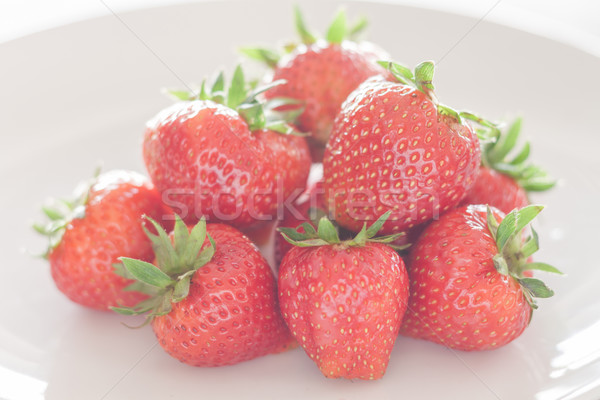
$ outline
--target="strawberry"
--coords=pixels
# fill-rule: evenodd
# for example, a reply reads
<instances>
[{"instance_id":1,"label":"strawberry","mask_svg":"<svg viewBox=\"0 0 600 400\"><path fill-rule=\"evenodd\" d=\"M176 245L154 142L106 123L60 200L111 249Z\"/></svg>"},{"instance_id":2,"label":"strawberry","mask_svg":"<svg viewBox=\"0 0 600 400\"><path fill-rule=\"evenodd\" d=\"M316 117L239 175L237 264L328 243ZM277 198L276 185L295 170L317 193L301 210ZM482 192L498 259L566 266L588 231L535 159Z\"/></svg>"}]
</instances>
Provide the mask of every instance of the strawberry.
<instances>
[{"instance_id":1,"label":"strawberry","mask_svg":"<svg viewBox=\"0 0 600 400\"><path fill-rule=\"evenodd\" d=\"M483 144L482 163L478 176L463 203L468 204L488 204L497 208L506 213L516 208L521 208L529 205L528 192L549 190L556 183L543 169L538 166L527 163L530 147L528 142L511 160L507 157L517 142L521 128L521 121L519 117L508 129L505 134L496 128L492 134L493 142Z\"/></svg>"},{"instance_id":2,"label":"strawberry","mask_svg":"<svg viewBox=\"0 0 600 400\"><path fill-rule=\"evenodd\" d=\"M288 348L294 343L277 307L276 281L266 261L249 239L236 229L224 224L207 224L203 218L193 227L188 227L177 217L174 230L170 236L154 222L158 235L148 232L156 254L154 264L129 258L122 258L126 271L145 286L154 288L148 291L150 298L133 307L112 308L123 315L147 314L146 321L150 322L159 343L168 354L184 363L196 366L218 366L234 364Z\"/></svg>"},{"instance_id":3,"label":"strawberry","mask_svg":"<svg viewBox=\"0 0 600 400\"><path fill-rule=\"evenodd\" d=\"M264 61L273 68L272 80L284 79L286 83L277 87L265 94L267 98L286 97L300 100L305 108L298 121L299 130L311 133L313 153L317 153L327 142L334 119L347 96L361 83L369 77L380 74L387 74L386 70L375 62L379 59L388 59L387 54L369 42L358 42L351 39L366 27L366 20L361 20L352 27L348 27L345 11L341 10L334 19L328 30L325 40L319 39L307 29L300 11L296 7L295 12L296 27L302 43L294 47L292 51L280 58L277 53L263 49L249 48L241 49L247 56Z\"/></svg>"},{"instance_id":4,"label":"strawberry","mask_svg":"<svg viewBox=\"0 0 600 400\"><path fill-rule=\"evenodd\" d=\"M145 235L141 225L143 214L160 220L167 212L161 201L160 195L146 177L134 172L116 170L101 174L85 185L80 186L77 200L70 202L63 202L60 207L43 209L51 221L47 226L35 225L36 230L50 238L50 246L45 256L49 260L52 277L58 289L74 302L95 309L104 310L119 304L132 305L147 297L143 294L128 289L132 281L118 275L113 268L121 255L152 261L153 255L151 243Z\"/></svg>"},{"instance_id":5,"label":"strawberry","mask_svg":"<svg viewBox=\"0 0 600 400\"><path fill-rule=\"evenodd\" d=\"M393 249L385 244L395 239L396 235L378 238L373 238L390 213L386 213L367 230L366 223L355 238L341 242L335 228L326 217L320 218L317 231L308 222L303 225L305 234L288 227L280 229L285 238L295 245L285 256L280 266L279 283L279 298L282 314L293 335L308 355L327 378L368 379L379 379L384 375L406 306L408 291L408 278L403 261Z\"/></svg>"},{"instance_id":6,"label":"strawberry","mask_svg":"<svg viewBox=\"0 0 600 400\"><path fill-rule=\"evenodd\" d=\"M241 228L272 219L277 211L277 204L295 190L305 188L311 162L305 138L294 135L295 130L280 119L282 115L271 113L255 98L265 87L248 94L242 69L238 67L235 71L231 84L225 97L223 74L219 75L208 94L204 84L198 94L177 91L171 93L183 100L164 110L148 123L144 138L143 151L145 163L152 180L172 208L188 223L196 223L200 217L225 222ZM272 116L278 119L270 119L265 116Z\"/></svg>"},{"instance_id":7,"label":"strawberry","mask_svg":"<svg viewBox=\"0 0 600 400\"><path fill-rule=\"evenodd\" d=\"M434 67L432 62L424 62L417 66L414 74L407 68L391 62L383 62L395 76L395 82L379 77L370 78L355 90L344 104L335 122L323 161L325 194L330 212L341 226L354 231L359 230L363 221L372 221L385 210L392 209L391 216L382 229L384 234L402 232L431 219L459 204L473 183L480 163L480 151L478 138L466 120L478 118L469 113L455 111L438 103L434 94L432 82Z\"/></svg>"},{"instance_id":8,"label":"strawberry","mask_svg":"<svg viewBox=\"0 0 600 400\"><path fill-rule=\"evenodd\" d=\"M549 297L554 293L537 279L525 277L524 273L534 269L560 273L557 269L547 264L528 262L528 258L538 249L538 238L536 232L531 228L532 235L523 243L522 236L523 230L541 210L542 206L528 206L505 215L499 210L481 205L469 205L450 211L427 227L411 251L409 262L410 290L409 304L401 330L402 334L439 343L460 350L486 350L500 347L517 338L529 324L533 307L537 308L533 297Z\"/></svg>"}]
</instances>

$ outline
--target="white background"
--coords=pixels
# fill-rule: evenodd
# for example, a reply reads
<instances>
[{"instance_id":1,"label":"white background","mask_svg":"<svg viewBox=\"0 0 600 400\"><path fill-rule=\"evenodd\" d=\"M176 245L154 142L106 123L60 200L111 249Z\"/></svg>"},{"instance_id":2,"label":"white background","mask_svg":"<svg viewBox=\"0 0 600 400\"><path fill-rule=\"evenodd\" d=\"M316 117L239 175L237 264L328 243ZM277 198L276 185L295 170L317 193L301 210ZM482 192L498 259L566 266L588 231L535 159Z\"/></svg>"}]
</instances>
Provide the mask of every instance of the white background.
<instances>
[{"instance_id":1,"label":"white background","mask_svg":"<svg viewBox=\"0 0 600 400\"><path fill-rule=\"evenodd\" d=\"M528 31L574 46L596 55L600 57L600 1L592 0L438 0L388 0L385 2L411 5L426 8L438 9L455 13L479 18ZM195 2L191 0L170 1L166 0L1 0L0 5L0 43L9 40L50 28L99 16L124 12L130 10L178 3Z\"/></svg>"}]
</instances>

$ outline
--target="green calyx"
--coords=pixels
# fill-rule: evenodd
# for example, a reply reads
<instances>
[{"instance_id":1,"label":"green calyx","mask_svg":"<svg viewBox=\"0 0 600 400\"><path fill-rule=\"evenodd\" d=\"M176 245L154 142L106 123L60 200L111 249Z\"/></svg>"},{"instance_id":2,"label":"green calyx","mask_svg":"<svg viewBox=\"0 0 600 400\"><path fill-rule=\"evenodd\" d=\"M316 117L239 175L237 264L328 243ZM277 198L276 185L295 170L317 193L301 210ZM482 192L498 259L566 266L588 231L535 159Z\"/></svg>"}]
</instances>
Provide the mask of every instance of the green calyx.
<instances>
[{"instance_id":1,"label":"green calyx","mask_svg":"<svg viewBox=\"0 0 600 400\"><path fill-rule=\"evenodd\" d=\"M499 224L488 206L487 211L488 228L496 242L499 253L493 259L495 268L500 274L514 278L520 285L527 300L532 308L537 309L535 298L545 298L553 296L554 292L545 285L541 280L524 276L524 272L530 270L538 270L552 273L563 274L556 268L546 263L534 262L528 262L528 258L539 249L539 242L537 232L530 226L531 234L523 242L523 232L534 218L541 212L544 206L536 205L531 205L518 210L512 210Z\"/></svg>"},{"instance_id":2,"label":"green calyx","mask_svg":"<svg viewBox=\"0 0 600 400\"><path fill-rule=\"evenodd\" d=\"M344 8L340 8L327 29L324 39L329 43L336 44L340 44L345 40L349 40L356 41L359 36L363 33L368 24L366 17L361 17L352 24L348 23L346 12ZM271 68L275 68L281 57L281 53L274 50L261 47L244 47L238 50L244 55L251 59L259 61ZM294 22L301 44L308 45L314 44L321 39L317 34L313 33L307 25L299 6L294 6ZM299 44L299 43L289 43L284 46L283 52L288 53L294 50Z\"/></svg>"},{"instance_id":3,"label":"green calyx","mask_svg":"<svg viewBox=\"0 0 600 400\"><path fill-rule=\"evenodd\" d=\"M182 90L166 90L167 94L179 101L209 100L226 106L237 111L247 123L251 131L266 129L275 131L284 134L289 134L305 136L305 134L297 131L291 123L302 113L303 109L298 101L294 99L280 97L265 101L259 98L259 95L279 85L284 84L284 80L275 81L267 85L257 87L256 82L247 82L242 69L238 64L227 89L223 71L219 74L210 87L203 81L199 90L193 92ZM294 106L290 111L275 111L280 106Z\"/></svg>"},{"instance_id":4,"label":"green calyx","mask_svg":"<svg viewBox=\"0 0 600 400\"><path fill-rule=\"evenodd\" d=\"M146 323L150 322L154 317L167 314L171 311L173 303L179 302L187 297L192 277L195 272L211 260L215 252L216 246L214 241L206 231L206 222L204 218L200 221L190 230L177 215L172 240L164 229L155 221L148 217L145 218L154 226L157 234L152 233L144 227L146 234L151 241L156 258L156 265L143 261L124 257L120 258L121 264L115 264L115 273L129 279L136 280L124 290L138 291L151 296L132 307L111 307L114 311L124 315L132 315L147 314ZM202 249L207 237L210 244Z\"/></svg>"},{"instance_id":5,"label":"green calyx","mask_svg":"<svg viewBox=\"0 0 600 400\"><path fill-rule=\"evenodd\" d=\"M47 258L53 249L56 248L61 241L64 234L69 223L75 219L82 219L85 215L85 208L88 202L90 191L94 184L95 184L100 173L100 167L95 172L93 177L87 181L80 184L76 190L73 199L60 199L53 201L52 206L43 206L42 210L49 222L44 223L36 223L32 226L35 231L49 238L49 243L46 251L42 253L42 257Z\"/></svg>"},{"instance_id":6,"label":"green calyx","mask_svg":"<svg viewBox=\"0 0 600 400\"><path fill-rule=\"evenodd\" d=\"M557 183L545 170L538 166L528 163L528 159L530 152L530 145L527 141L519 151L510 158L509 156L515 148L519 138L522 122L521 118L517 118L505 131L498 130L494 131L494 139L484 144L482 154L482 164L487 167L509 176L513 178L522 187L527 191L544 191L553 187Z\"/></svg>"},{"instance_id":7,"label":"green calyx","mask_svg":"<svg viewBox=\"0 0 600 400\"><path fill-rule=\"evenodd\" d=\"M433 61L425 61L416 66L414 72L404 65L390 61L378 61L378 64L387 69L395 77L397 81L405 85L410 86L422 92L433 102L437 109L438 114L447 116L454 119L459 123L462 123L464 118L478 125L476 132L481 140L486 141L495 136L498 125L494 123L467 111L458 111L439 102L435 94L434 89L433 80L435 68Z\"/></svg>"},{"instance_id":8,"label":"green calyx","mask_svg":"<svg viewBox=\"0 0 600 400\"><path fill-rule=\"evenodd\" d=\"M305 247L312 247L338 244L351 247L356 246L363 247L368 242L385 243L398 250L403 250L407 246L395 246L390 244L404 235L404 233L395 234L377 237L376 235L390 215L392 211L388 211L380 217L374 223L367 227L367 223L364 224L361 230L353 238L346 240L341 240L336 226L325 215L318 220L317 229L310 223L306 221L296 228L278 228L284 239L294 246ZM299 228L303 228L304 232L299 232Z\"/></svg>"}]
</instances>

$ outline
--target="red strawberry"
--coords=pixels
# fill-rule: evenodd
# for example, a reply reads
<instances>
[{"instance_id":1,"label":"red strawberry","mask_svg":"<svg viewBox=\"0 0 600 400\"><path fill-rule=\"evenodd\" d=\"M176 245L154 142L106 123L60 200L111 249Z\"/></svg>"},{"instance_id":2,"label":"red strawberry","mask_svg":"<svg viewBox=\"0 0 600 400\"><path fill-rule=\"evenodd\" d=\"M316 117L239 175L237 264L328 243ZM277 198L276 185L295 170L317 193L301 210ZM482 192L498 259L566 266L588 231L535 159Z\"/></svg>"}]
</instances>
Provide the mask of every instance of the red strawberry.
<instances>
[{"instance_id":1,"label":"red strawberry","mask_svg":"<svg viewBox=\"0 0 600 400\"><path fill-rule=\"evenodd\" d=\"M151 298L132 308L117 308L113 310L127 315L148 313L148 318L160 344L170 355L184 363L196 366L219 366L233 364L284 350L294 342L278 310L275 279L267 263L249 239L236 229L222 224L207 224L202 220L192 228L188 228L181 220L177 218L174 231L170 236L156 224L159 235L149 234L156 252L155 265L141 261L127 258L122 259L127 271L142 283L154 287Z\"/></svg>"},{"instance_id":2,"label":"red strawberry","mask_svg":"<svg viewBox=\"0 0 600 400\"><path fill-rule=\"evenodd\" d=\"M347 96L361 83L369 77L380 74L387 74L386 70L377 64L376 60L388 58L387 54L370 43L354 41L350 39L367 25L363 19L354 27L348 28L344 11L339 12L327 32L326 40L318 39L306 29L301 12L296 8L296 26L302 41L293 51L280 59L276 53L258 49L242 49L246 55L266 62L274 68L272 81L283 79L286 83L265 94L268 99L276 97L287 97L300 100L305 108L298 121L299 129L309 133L315 141L311 147L315 149L322 148L327 142L334 119Z\"/></svg>"},{"instance_id":3,"label":"red strawberry","mask_svg":"<svg viewBox=\"0 0 600 400\"><path fill-rule=\"evenodd\" d=\"M503 174L485 166L481 166L479 173L475 181L463 203L466 204L487 204L497 208L505 214L516 208L521 208L529 205L529 202L526 190L518 184L516 180L507 175Z\"/></svg>"},{"instance_id":4,"label":"red strawberry","mask_svg":"<svg viewBox=\"0 0 600 400\"><path fill-rule=\"evenodd\" d=\"M160 220L166 213L159 194L145 177L134 172L124 171L112 171L99 175L93 182L82 189L78 199L72 203L65 202L64 207L55 209L45 208L45 213L53 221L46 226L35 226L39 232L49 236L51 240L50 247L46 256L50 263L52 276L58 289L74 302L96 309L107 310L110 306L121 305L132 305L147 297L142 293L126 290L132 281L118 275L113 268L120 256L128 256L151 261L153 257L151 242L147 239L141 225L143 214Z\"/></svg>"},{"instance_id":5,"label":"red strawberry","mask_svg":"<svg viewBox=\"0 0 600 400\"><path fill-rule=\"evenodd\" d=\"M341 226L354 231L358 231L364 221L372 221L385 210L392 209L391 216L382 229L382 233L397 233L429 220L460 203L475 179L480 161L479 139L463 118L474 118L470 113L460 113L438 104L432 91L433 63L425 62L415 68L415 77L407 68L394 63L386 63L398 81L389 81L379 77L370 78L350 95L337 118L325 154L324 163L325 190L330 212Z\"/></svg>"},{"instance_id":6,"label":"red strawberry","mask_svg":"<svg viewBox=\"0 0 600 400\"><path fill-rule=\"evenodd\" d=\"M521 126L521 119L517 119L509 128L507 132L503 133L496 128L493 132L494 141L483 145L482 162L478 176L464 201L465 204L488 204L497 208L506 213L516 208L521 208L529 204L527 193L531 191L544 191L554 186L555 182L544 170L537 166L527 163L530 149L528 142L513 159L508 159L508 155L513 149L519 137Z\"/></svg>"},{"instance_id":7,"label":"red strawberry","mask_svg":"<svg viewBox=\"0 0 600 400\"><path fill-rule=\"evenodd\" d=\"M505 218L499 210L480 205L472 205L459 208L449 212L430 224L412 249L409 262L410 292L409 306L401 329L401 334L428 340L461 350L484 350L497 348L517 338L529 324L532 308L536 308L533 297L549 297L554 293L537 279L524 277L524 272L535 269L551 272L559 272L555 268L543 263L528 263L527 258L538 249L537 234L532 230L533 236L523 243L522 231L541 210L542 206L531 206L511 212Z\"/></svg>"},{"instance_id":8,"label":"red strawberry","mask_svg":"<svg viewBox=\"0 0 600 400\"><path fill-rule=\"evenodd\" d=\"M310 157L305 139L294 135L291 127L280 120L265 122L264 106L254 98L262 89L248 95L242 69L237 67L226 99L222 74L216 81L210 94L206 93L204 86L196 98L182 92L175 92L180 98L193 100L180 102L164 110L148 123L144 139L144 159L150 176L158 189L168 200L168 204L189 223L195 222L202 216L241 227L247 227L261 221L271 220L277 212L277 204L295 190L304 188L310 167Z\"/></svg>"},{"instance_id":9,"label":"red strawberry","mask_svg":"<svg viewBox=\"0 0 600 400\"><path fill-rule=\"evenodd\" d=\"M408 291L408 279L403 261L393 249L382 243L392 241L395 236L373 239L388 213L369 228L364 227L355 238L347 241L340 241L334 226L325 218L320 219L317 232L308 224L304 224L305 234L289 228L280 229L295 247L286 254L280 267L279 284L279 298L282 314L294 337L327 378L340 378L379 379L384 375L406 306Z\"/></svg>"}]
</instances>

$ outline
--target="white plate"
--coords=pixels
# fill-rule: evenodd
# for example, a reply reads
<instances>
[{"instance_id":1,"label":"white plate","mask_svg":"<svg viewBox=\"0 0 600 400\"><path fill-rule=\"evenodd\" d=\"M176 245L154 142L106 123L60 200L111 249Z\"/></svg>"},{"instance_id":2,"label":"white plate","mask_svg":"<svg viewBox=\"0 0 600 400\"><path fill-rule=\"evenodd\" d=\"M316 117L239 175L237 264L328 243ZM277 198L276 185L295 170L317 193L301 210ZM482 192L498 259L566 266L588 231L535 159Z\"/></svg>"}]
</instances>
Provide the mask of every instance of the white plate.
<instances>
[{"instance_id":1,"label":"white plate","mask_svg":"<svg viewBox=\"0 0 600 400\"><path fill-rule=\"evenodd\" d=\"M538 224L542 248L537 257L561 267L568 277L547 277L557 296L543 301L530 326L519 339L498 351L478 353L454 352L435 344L399 337L386 376L378 382L327 381L300 349L228 367L203 369L186 366L169 357L157 346L151 329L130 330L122 326L123 317L84 309L69 302L54 288L46 263L23 254L22 247L38 251L44 243L26 224L39 217L38 207L48 195L68 195L76 182L89 176L101 159L105 168L131 168L143 171L139 147L144 122L169 103L158 88L199 81L219 67L231 67L237 58L233 49L240 44L269 43L292 35L290 2L201 3L145 10L91 20L55 29L0 45L1 208L4 222L0 240L3 258L0 276L0 399L61 399L267 398L354 399L396 398L547 399L565 398L596 399L600 397L600 273L597 263L599 179L598 103L600 60L575 49L536 36L483 21L467 34L477 20L439 12L375 3L354 3L348 7L351 15L366 14L371 19L370 38L385 47L395 58L413 66L424 58L440 61L436 78L438 95L442 101L460 108L475 109L493 119L520 114L525 117L524 131L534 143L534 157L562 181L559 186L548 194L534 198L548 205ZM308 2L302 6L313 25L323 27L337 6L333 3Z\"/></svg>"}]
</instances>

